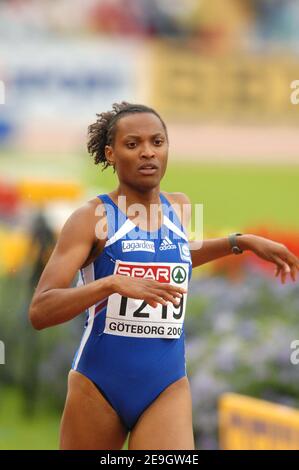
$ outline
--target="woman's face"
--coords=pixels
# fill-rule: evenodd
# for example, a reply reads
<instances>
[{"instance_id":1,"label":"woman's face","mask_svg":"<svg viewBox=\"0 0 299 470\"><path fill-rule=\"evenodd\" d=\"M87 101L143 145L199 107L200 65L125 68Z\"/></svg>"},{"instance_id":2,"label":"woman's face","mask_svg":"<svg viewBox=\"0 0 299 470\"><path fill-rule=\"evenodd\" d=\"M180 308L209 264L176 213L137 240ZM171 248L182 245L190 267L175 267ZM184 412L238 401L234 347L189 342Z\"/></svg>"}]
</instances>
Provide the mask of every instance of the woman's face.
<instances>
[{"instance_id":1,"label":"woman's face","mask_svg":"<svg viewBox=\"0 0 299 470\"><path fill-rule=\"evenodd\" d=\"M114 146L106 146L106 158L111 164L115 164L115 168L120 182L135 188L140 191L146 191L158 186L166 170L168 155L168 143L166 134L163 126L159 118L152 113L135 113L123 117L117 122L116 127Z\"/></svg>"}]
</instances>

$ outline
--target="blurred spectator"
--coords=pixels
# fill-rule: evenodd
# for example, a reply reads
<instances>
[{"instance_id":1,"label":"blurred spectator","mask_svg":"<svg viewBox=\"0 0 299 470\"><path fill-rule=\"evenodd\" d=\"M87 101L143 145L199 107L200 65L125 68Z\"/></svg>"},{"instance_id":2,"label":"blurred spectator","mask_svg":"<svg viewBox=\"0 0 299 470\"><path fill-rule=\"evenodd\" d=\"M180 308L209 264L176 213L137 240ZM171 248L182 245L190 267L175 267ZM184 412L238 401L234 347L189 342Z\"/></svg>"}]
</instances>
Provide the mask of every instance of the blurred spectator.
<instances>
[{"instance_id":1,"label":"blurred spectator","mask_svg":"<svg viewBox=\"0 0 299 470\"><path fill-rule=\"evenodd\" d=\"M97 31L104 33L138 35L151 35L167 36L180 35L185 33L185 29L181 23L181 18L185 16L190 10L190 6L194 5L195 0L187 0L183 1L175 0L125 0L101 0L91 11L91 26Z\"/></svg>"},{"instance_id":2,"label":"blurred spectator","mask_svg":"<svg viewBox=\"0 0 299 470\"><path fill-rule=\"evenodd\" d=\"M260 40L277 41L299 40L298 22L299 18L299 0L228 0L224 2L220 0L83 0L16 0L2 1L0 3L0 38L15 40L25 37L33 37L46 35L91 33L90 34L110 35L147 36L196 37L206 42L228 40L229 44L239 45L239 39L246 35L247 26L252 19L253 23L251 30Z\"/></svg>"},{"instance_id":3,"label":"blurred spectator","mask_svg":"<svg viewBox=\"0 0 299 470\"><path fill-rule=\"evenodd\" d=\"M31 267L31 271L27 280L28 284L28 303L24 305L23 318L25 322L26 326L23 333L22 342L24 349L22 368L21 385L24 395L24 411L29 415L33 414L37 402L37 398L39 391L39 363L36 359L41 353L40 337L28 323L28 308L38 282L52 251L56 240L56 236L50 227L42 210L38 210L32 222L31 237L32 243L28 255L28 263Z\"/></svg>"},{"instance_id":4,"label":"blurred spectator","mask_svg":"<svg viewBox=\"0 0 299 470\"><path fill-rule=\"evenodd\" d=\"M225 7L223 0L201 0L196 2L197 6L194 10L192 15L189 20L189 27L205 48L220 50L239 48L240 43L239 39L242 35L251 17L251 10L249 0L226 0Z\"/></svg>"},{"instance_id":5,"label":"blurred spectator","mask_svg":"<svg viewBox=\"0 0 299 470\"><path fill-rule=\"evenodd\" d=\"M31 246L31 251L29 254L29 262L32 266L31 274L29 278L29 282L32 295L52 251L56 240L55 234L49 224L42 208L37 210L37 211L33 219L30 233L32 245Z\"/></svg>"},{"instance_id":6,"label":"blurred spectator","mask_svg":"<svg viewBox=\"0 0 299 470\"><path fill-rule=\"evenodd\" d=\"M255 31L262 39L279 41L298 40L299 38L299 4L298 0L252 0L252 2L256 12L256 27Z\"/></svg>"},{"instance_id":7,"label":"blurred spectator","mask_svg":"<svg viewBox=\"0 0 299 470\"><path fill-rule=\"evenodd\" d=\"M108 34L119 34L123 35L132 34L146 34L146 25L143 20L144 16L143 12L144 4L143 0L137 3L133 0L127 0L127 2L123 2L122 0L103 0L96 3L90 11L89 18L90 25L93 31Z\"/></svg>"}]
</instances>

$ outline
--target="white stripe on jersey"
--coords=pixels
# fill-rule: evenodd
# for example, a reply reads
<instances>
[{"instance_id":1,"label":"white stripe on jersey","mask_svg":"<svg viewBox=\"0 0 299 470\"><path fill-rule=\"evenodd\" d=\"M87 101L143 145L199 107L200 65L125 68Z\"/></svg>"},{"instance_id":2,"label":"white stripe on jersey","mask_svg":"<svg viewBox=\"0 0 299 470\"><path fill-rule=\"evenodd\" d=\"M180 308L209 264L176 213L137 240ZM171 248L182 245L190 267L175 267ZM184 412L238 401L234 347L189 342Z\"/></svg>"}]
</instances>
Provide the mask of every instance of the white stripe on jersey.
<instances>
[{"instance_id":1,"label":"white stripe on jersey","mask_svg":"<svg viewBox=\"0 0 299 470\"><path fill-rule=\"evenodd\" d=\"M164 216L164 222L167 227L172 231L182 238L188 242L188 240L185 234L166 216Z\"/></svg>"},{"instance_id":2,"label":"white stripe on jersey","mask_svg":"<svg viewBox=\"0 0 299 470\"><path fill-rule=\"evenodd\" d=\"M109 246L116 242L117 241L122 238L129 232L134 228L137 226L129 219L127 219L125 223L121 226L113 236L106 242L105 247Z\"/></svg>"}]
</instances>

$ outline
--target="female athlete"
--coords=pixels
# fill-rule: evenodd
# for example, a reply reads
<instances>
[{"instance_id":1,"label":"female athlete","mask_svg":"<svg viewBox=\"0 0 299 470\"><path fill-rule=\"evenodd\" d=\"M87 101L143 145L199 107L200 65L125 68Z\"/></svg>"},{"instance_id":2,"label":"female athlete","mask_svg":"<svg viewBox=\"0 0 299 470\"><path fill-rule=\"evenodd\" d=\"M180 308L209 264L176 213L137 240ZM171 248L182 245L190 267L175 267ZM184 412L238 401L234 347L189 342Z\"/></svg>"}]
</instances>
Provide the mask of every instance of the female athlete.
<instances>
[{"instance_id":1,"label":"female athlete","mask_svg":"<svg viewBox=\"0 0 299 470\"><path fill-rule=\"evenodd\" d=\"M70 320L87 310L87 318L81 342L74 357L68 380L68 391L60 428L60 449L121 449L128 437L128 449L194 449L191 396L185 361L184 324L187 290L192 268L232 253L231 237L219 238L200 242L188 242L187 229L190 212L182 210L191 204L184 193L168 193L160 191L160 183L166 171L169 144L166 125L157 112L150 107L123 102L114 104L112 111L99 114L95 123L89 126L88 150L95 163L113 167L119 180L117 188L108 194L100 194L75 211L65 223L53 252L41 276L31 303L29 314L33 327L39 330ZM250 250L276 265L276 275L284 282L288 271L295 282L299 260L285 245L251 234L239 234L234 237L235 250ZM83 285L69 287L79 270Z\"/></svg>"}]
</instances>

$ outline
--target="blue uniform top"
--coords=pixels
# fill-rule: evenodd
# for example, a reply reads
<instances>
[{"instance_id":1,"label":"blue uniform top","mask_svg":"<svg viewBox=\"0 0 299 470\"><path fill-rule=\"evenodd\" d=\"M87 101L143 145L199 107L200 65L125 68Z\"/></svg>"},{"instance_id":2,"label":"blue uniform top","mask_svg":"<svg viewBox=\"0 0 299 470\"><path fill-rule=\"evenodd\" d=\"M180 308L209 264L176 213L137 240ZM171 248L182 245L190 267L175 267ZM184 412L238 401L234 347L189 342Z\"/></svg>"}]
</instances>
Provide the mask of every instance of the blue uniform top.
<instances>
[{"instance_id":1,"label":"blue uniform top","mask_svg":"<svg viewBox=\"0 0 299 470\"><path fill-rule=\"evenodd\" d=\"M144 300L128 298L115 293L89 307L82 340L73 361L72 368L90 378L120 416L127 428L131 429L144 409L171 383L186 375L184 332L184 322L187 294L183 294L179 306L174 306L171 302L166 306L151 307ZM187 289L192 273L192 263L185 231L170 203L161 192L160 197L163 210L163 223L157 231L150 232L139 229L118 207L106 193L98 196L104 204L108 227L108 237L102 253L88 266L80 270L83 284L114 274L156 280L162 283L171 283Z\"/></svg>"}]
</instances>

